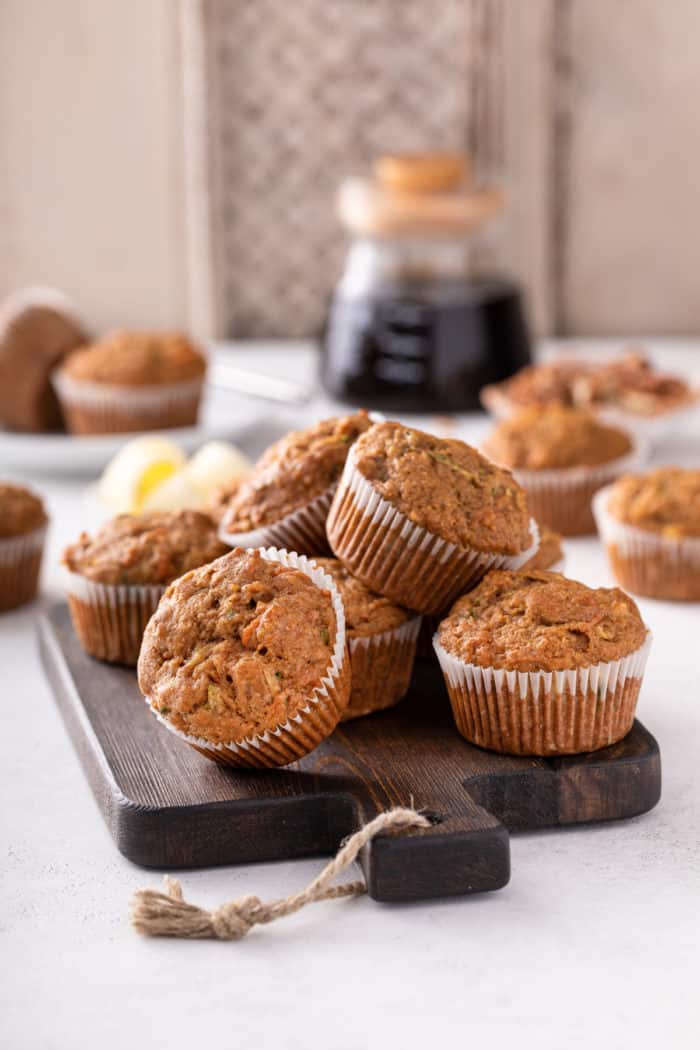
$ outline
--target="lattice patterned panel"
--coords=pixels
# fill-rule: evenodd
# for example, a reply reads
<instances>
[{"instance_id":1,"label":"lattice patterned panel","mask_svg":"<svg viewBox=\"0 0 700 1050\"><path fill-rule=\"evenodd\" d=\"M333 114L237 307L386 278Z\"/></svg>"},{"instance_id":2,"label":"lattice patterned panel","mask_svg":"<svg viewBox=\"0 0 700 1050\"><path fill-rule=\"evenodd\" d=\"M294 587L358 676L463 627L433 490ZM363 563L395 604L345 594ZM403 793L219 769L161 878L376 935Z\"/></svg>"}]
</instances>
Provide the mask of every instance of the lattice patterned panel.
<instances>
[{"instance_id":1,"label":"lattice patterned panel","mask_svg":"<svg viewBox=\"0 0 700 1050\"><path fill-rule=\"evenodd\" d=\"M345 244L334 210L334 196L342 175L364 169L380 151L431 148L464 148L470 144L470 97L469 42L478 5L460 0L300 0L204 0L206 42L215 277L224 332L241 337L310 335L318 329L329 291L341 267Z\"/></svg>"}]
</instances>

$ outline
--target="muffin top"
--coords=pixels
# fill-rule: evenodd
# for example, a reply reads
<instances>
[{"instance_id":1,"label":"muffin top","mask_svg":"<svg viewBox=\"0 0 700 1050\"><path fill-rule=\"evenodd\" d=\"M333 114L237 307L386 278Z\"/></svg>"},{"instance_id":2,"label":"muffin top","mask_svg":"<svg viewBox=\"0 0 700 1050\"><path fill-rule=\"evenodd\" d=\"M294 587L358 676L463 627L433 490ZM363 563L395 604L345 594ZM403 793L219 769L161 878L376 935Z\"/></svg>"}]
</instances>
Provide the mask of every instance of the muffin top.
<instances>
[{"instance_id":1,"label":"muffin top","mask_svg":"<svg viewBox=\"0 0 700 1050\"><path fill-rule=\"evenodd\" d=\"M521 567L521 571L532 570L548 570L563 558L563 548L561 535L540 524L539 529L540 533L539 546L535 554Z\"/></svg>"},{"instance_id":2,"label":"muffin top","mask_svg":"<svg viewBox=\"0 0 700 1050\"><path fill-rule=\"evenodd\" d=\"M439 438L394 422L385 422L374 426L359 439L353 451L353 464L380 495L405 514L412 522L449 542L483 551L514 555L526 549L530 543L528 507L525 494L509 472L494 465L473 448L459 440Z\"/></svg>"},{"instance_id":3,"label":"muffin top","mask_svg":"<svg viewBox=\"0 0 700 1050\"><path fill-rule=\"evenodd\" d=\"M65 549L63 560L67 568L94 582L115 585L131 585L166 584L192 569L212 561L229 550L217 537L215 524L209 516L197 511L185 510L177 512L149 512L136 515L121 514L102 526L93 538L84 532L77 543Z\"/></svg>"},{"instance_id":4,"label":"muffin top","mask_svg":"<svg viewBox=\"0 0 700 1050\"><path fill-rule=\"evenodd\" d=\"M338 481L350 447L360 435L372 426L368 415L364 410L353 415L326 419L305 430L290 433L267 449L258 462L253 473L242 482L230 500L222 521L224 528L233 533L249 531L275 522L320 496Z\"/></svg>"},{"instance_id":5,"label":"muffin top","mask_svg":"<svg viewBox=\"0 0 700 1050\"><path fill-rule=\"evenodd\" d=\"M365 637L399 627L415 615L370 590L359 580L350 574L343 564L335 558L314 558L315 563L332 577L338 588L344 607L346 622L346 630L348 638Z\"/></svg>"},{"instance_id":6,"label":"muffin top","mask_svg":"<svg viewBox=\"0 0 700 1050\"><path fill-rule=\"evenodd\" d=\"M8 483L0 483L0 539L11 538L27 534L39 528L47 523L48 519L44 506L40 498L25 487Z\"/></svg>"},{"instance_id":7,"label":"muffin top","mask_svg":"<svg viewBox=\"0 0 700 1050\"><path fill-rule=\"evenodd\" d=\"M238 547L222 558L183 576L167 590L146 629L138 665L139 686L153 708L179 730L212 743L236 742L284 724L306 706L329 669L333 656L337 625L330 593L316 586L303 572L265 559L259 550L246 552Z\"/></svg>"},{"instance_id":8,"label":"muffin top","mask_svg":"<svg viewBox=\"0 0 700 1050\"><path fill-rule=\"evenodd\" d=\"M202 353L185 334L174 332L155 332L119 330L107 334L99 341L74 351L68 356L61 370L64 374L76 380L132 387L151 386L201 379L206 371L206 362Z\"/></svg>"},{"instance_id":9,"label":"muffin top","mask_svg":"<svg viewBox=\"0 0 700 1050\"><path fill-rule=\"evenodd\" d=\"M439 628L439 642L447 652L468 663L517 671L566 670L618 659L638 649L644 642L647 632L637 607L631 598L619 589L591 588L555 573L492 571L469 593L457 601Z\"/></svg>"},{"instance_id":10,"label":"muffin top","mask_svg":"<svg viewBox=\"0 0 700 1050\"><path fill-rule=\"evenodd\" d=\"M483 446L485 453L495 461L511 469L537 470L570 468L582 466L594 466L606 463L628 454L632 449L632 442L624 431L605 424L588 411L559 405L549 405L542 407L528 407L498 424Z\"/></svg>"},{"instance_id":11,"label":"muffin top","mask_svg":"<svg viewBox=\"0 0 700 1050\"><path fill-rule=\"evenodd\" d=\"M700 471L675 467L663 467L641 475L626 475L616 481L607 501L607 510L618 520L647 531L658 533L668 538L700 537Z\"/></svg>"}]
</instances>

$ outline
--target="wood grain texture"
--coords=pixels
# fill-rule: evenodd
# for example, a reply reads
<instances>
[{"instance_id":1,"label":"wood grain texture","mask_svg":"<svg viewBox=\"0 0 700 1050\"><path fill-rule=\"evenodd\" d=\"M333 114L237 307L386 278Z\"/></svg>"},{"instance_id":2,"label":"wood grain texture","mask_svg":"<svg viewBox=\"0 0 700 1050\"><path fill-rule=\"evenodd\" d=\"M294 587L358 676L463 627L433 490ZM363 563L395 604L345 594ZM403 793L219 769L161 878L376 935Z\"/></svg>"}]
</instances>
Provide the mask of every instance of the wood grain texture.
<instances>
[{"instance_id":1,"label":"wood grain texture","mask_svg":"<svg viewBox=\"0 0 700 1050\"><path fill-rule=\"evenodd\" d=\"M65 606L57 605L41 618L39 632L42 658L66 724L101 810L120 851L139 865L169 869L279 859L334 852L342 839L379 812L397 804L421 807L435 820L431 828L408 835L377 837L361 857L370 895L379 900L394 901L463 894L503 887L510 875L508 829L535 828L632 816L652 808L660 796L660 756L654 739L638 722L624 742L594 755L548 760L499 756L468 745L455 731L438 669L431 663L418 663L409 697L397 707L381 714L341 725L317 751L285 770L243 773L216 766L176 739L154 719L140 695L133 671L101 665L84 655L75 639Z\"/></svg>"}]
</instances>

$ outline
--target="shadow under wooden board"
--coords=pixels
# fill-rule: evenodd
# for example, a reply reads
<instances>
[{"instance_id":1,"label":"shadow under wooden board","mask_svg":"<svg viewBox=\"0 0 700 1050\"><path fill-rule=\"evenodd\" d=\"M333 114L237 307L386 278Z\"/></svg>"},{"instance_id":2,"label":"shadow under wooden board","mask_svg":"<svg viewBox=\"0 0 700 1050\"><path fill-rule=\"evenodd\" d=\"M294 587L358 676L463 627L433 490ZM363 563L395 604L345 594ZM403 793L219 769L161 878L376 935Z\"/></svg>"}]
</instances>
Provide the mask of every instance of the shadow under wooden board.
<instances>
[{"instance_id":1,"label":"shadow under wooden board","mask_svg":"<svg viewBox=\"0 0 700 1050\"><path fill-rule=\"evenodd\" d=\"M541 828L635 816L652 808L660 798L660 749L651 735L638 721L623 742L596 753L565 758L535 759L500 756L469 745L455 732L440 671L430 663L417 663L409 696L392 710L342 725L313 753L285 770L239 772L216 765L176 738L155 720L139 692L133 671L97 663L83 653L73 633L67 608L61 603L42 616L39 629L42 658L65 722L103 815L121 853L139 865L168 869L284 859L335 852L342 839L384 809L400 804L424 808L435 821L429 829L375 838L360 857L371 897L382 901L398 901L472 893L504 887L510 877L509 830Z\"/></svg>"}]
</instances>

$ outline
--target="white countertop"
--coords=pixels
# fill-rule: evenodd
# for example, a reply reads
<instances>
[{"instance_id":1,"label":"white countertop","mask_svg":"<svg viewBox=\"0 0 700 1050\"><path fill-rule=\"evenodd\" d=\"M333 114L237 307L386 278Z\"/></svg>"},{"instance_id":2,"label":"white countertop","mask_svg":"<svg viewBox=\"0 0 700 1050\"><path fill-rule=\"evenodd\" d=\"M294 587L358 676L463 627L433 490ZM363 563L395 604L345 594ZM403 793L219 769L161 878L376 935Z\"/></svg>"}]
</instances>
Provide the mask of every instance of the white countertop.
<instances>
[{"instance_id":1,"label":"white countertop","mask_svg":"<svg viewBox=\"0 0 700 1050\"><path fill-rule=\"evenodd\" d=\"M0 1045L9 1049L163 1046L175 1050L209 1045L300 1050L345 1050L397 1044L406 1049L433 1046L584 1048L696 1047L700 1021L698 989L698 944L700 940L700 606L639 601L655 637L638 713L660 743L663 767L663 800L650 814L620 823L511 836L512 882L501 892L397 907L363 899L320 904L271 926L256 929L240 944L141 939L127 924L127 904L136 887L160 884L159 873L145 872L121 857L110 839L63 727L38 660L34 631L37 605L0 618L2 834ZM322 859L182 873L188 899L211 907L250 891L265 900L297 890L320 870ZM53 519L41 601L58 593L58 552L84 525L83 480L30 479L46 496ZM596 586L614 583L599 544L591 538L566 542L567 572ZM310 365L304 352L272 351L242 352L242 363L299 378ZM329 405L319 400L300 412L268 413L283 427L322 415ZM700 464L700 447L686 442L660 456ZM700 372L700 347L674 353L674 361ZM483 433L483 420L465 420L463 434Z\"/></svg>"}]
</instances>

